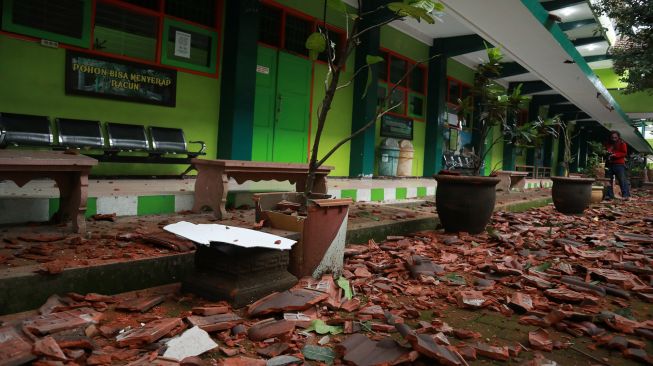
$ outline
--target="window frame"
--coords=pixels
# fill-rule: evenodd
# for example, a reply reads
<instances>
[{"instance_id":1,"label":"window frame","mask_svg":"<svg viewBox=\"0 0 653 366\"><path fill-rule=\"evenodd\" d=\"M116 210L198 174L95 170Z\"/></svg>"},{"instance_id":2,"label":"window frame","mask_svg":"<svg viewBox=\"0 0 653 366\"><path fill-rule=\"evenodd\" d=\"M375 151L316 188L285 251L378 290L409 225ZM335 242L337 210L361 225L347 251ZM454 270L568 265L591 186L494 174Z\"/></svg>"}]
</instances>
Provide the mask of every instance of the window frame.
<instances>
[{"instance_id":1,"label":"window frame","mask_svg":"<svg viewBox=\"0 0 653 366\"><path fill-rule=\"evenodd\" d=\"M261 46L279 50L302 58L309 59L308 55L297 53L287 49L285 44L286 18L288 14L294 17L306 20L312 23L312 32L318 31L318 26L322 26L322 20L292 8L286 6L271 0L260 0L261 5L262 5L274 8L281 12L281 19L279 33L279 45L274 45L257 40L257 43ZM333 32L339 35L338 49L335 51L342 51L347 34L345 30L337 26L327 23L327 29L329 32ZM318 59L313 61L315 63L326 65L328 62ZM346 72L346 65L342 70Z\"/></svg>"},{"instance_id":2,"label":"window frame","mask_svg":"<svg viewBox=\"0 0 653 366\"><path fill-rule=\"evenodd\" d=\"M42 39L55 41L59 42L59 48L74 50L107 57L166 68L213 78L219 78L220 72L221 53L223 29L224 0L212 0L216 2L215 27L211 27L166 14L164 0L159 0L158 10L154 10L119 0L83 0L85 5L83 22L84 26L83 37L78 39L32 28L13 24L11 11L14 7L7 5L19 0L3 0L2 22L0 30L0 34L5 34L15 38L29 40L37 42ZM94 49L95 11L98 2L120 7L139 14L156 17L158 21L158 27L156 57L155 61L112 53ZM180 23L180 28L187 28L195 32L204 34L207 32L212 33L212 45L215 49L210 52L212 59L210 69L195 65L181 62L175 65L163 62L163 36L166 20Z\"/></svg>"},{"instance_id":3,"label":"window frame","mask_svg":"<svg viewBox=\"0 0 653 366\"><path fill-rule=\"evenodd\" d=\"M175 66L179 68L195 70L196 71L210 73L214 70L217 70L217 57L213 57L215 52L217 54L218 42L218 32L205 29L189 23L165 17L164 16L162 34L160 38L160 62L162 65ZM167 54L168 50L168 40L170 29L173 27L184 29L207 36L211 38L211 52L208 53L211 57L209 66L202 66L180 60L168 58Z\"/></svg>"},{"instance_id":4,"label":"window frame","mask_svg":"<svg viewBox=\"0 0 653 366\"><path fill-rule=\"evenodd\" d=\"M401 113L391 111L387 113L399 117L410 118L422 122L426 120L427 109L428 69L425 65L421 64L416 66L422 71L422 80L423 91L418 91L411 88L411 82L412 72L409 73L405 80L406 87L391 82L391 62L392 58L400 59L406 62L406 71L418 63L411 59L389 49L381 47L379 50L380 56L384 58L384 63L386 74L386 79L377 78L378 85L384 87L387 94L396 84L396 89L401 89L404 93L404 99L403 103L405 107L405 111ZM423 110L422 115L412 114L410 103L411 96L420 97L423 101Z\"/></svg>"},{"instance_id":5,"label":"window frame","mask_svg":"<svg viewBox=\"0 0 653 366\"><path fill-rule=\"evenodd\" d=\"M82 0L84 5L82 27L82 38L76 38L56 33L14 23L13 20L13 8L14 2L19 0L3 0L2 23L2 29L6 31L29 36L40 39L48 40L85 48L88 48L91 43L91 31L93 24L95 0Z\"/></svg>"}]
</instances>

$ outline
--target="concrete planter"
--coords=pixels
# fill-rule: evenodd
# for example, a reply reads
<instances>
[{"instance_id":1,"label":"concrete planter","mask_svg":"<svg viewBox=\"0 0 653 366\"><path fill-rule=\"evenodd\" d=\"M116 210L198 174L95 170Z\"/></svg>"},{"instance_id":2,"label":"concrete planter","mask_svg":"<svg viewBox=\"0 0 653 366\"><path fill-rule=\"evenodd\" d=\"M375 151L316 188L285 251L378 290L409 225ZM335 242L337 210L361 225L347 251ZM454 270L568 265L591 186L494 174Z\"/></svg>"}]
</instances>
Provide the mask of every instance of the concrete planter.
<instances>
[{"instance_id":1,"label":"concrete planter","mask_svg":"<svg viewBox=\"0 0 653 366\"><path fill-rule=\"evenodd\" d=\"M306 276L320 277L325 273L332 273L337 277L342 273L346 240L348 211L352 199L310 199L307 208L307 216L293 216L274 211L276 204L283 200L299 203L304 199L302 193L288 192L284 193L265 193L253 195L256 206L257 219L265 219L270 226L283 230L293 231L301 233L299 242L294 245L290 253L289 271L299 278Z\"/></svg>"}]
</instances>

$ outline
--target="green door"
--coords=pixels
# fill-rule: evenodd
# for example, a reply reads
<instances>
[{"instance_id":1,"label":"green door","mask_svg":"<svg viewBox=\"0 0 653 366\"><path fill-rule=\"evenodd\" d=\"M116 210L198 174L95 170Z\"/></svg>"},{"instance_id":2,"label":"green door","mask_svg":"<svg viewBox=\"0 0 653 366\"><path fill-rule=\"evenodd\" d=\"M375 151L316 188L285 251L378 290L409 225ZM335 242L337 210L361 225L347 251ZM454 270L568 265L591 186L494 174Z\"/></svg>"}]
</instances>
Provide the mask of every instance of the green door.
<instances>
[{"instance_id":1,"label":"green door","mask_svg":"<svg viewBox=\"0 0 653 366\"><path fill-rule=\"evenodd\" d=\"M273 161L278 162L284 162L307 163L307 157L309 126L311 73L312 66L309 60L283 52L279 52L277 91L277 118L275 124L273 152Z\"/></svg>"},{"instance_id":2,"label":"green door","mask_svg":"<svg viewBox=\"0 0 653 366\"><path fill-rule=\"evenodd\" d=\"M275 104L276 97L277 69L277 57L278 51L265 47L258 46L256 87L254 113L253 134L252 161L272 161L272 156L274 136L274 124L276 111Z\"/></svg>"},{"instance_id":3,"label":"green door","mask_svg":"<svg viewBox=\"0 0 653 366\"><path fill-rule=\"evenodd\" d=\"M309 126L311 79L312 67L311 62L306 59L265 47L259 47L257 62L257 77L255 101L255 114L252 157L253 161L265 161L307 163L307 157Z\"/></svg>"}]
</instances>

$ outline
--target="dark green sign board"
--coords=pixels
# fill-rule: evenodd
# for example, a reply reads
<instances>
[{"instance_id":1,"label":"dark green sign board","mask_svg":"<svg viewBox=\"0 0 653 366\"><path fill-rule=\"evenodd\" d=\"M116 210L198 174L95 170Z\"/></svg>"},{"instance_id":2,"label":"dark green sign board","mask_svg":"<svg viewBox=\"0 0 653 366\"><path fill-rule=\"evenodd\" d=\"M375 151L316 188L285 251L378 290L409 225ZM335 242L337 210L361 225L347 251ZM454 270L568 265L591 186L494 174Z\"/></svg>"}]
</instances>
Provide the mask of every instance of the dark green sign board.
<instances>
[{"instance_id":1,"label":"dark green sign board","mask_svg":"<svg viewBox=\"0 0 653 366\"><path fill-rule=\"evenodd\" d=\"M413 140L413 120L405 118L394 116L386 114L381 119L381 126L380 135L383 137L389 137L408 140Z\"/></svg>"},{"instance_id":2,"label":"dark green sign board","mask_svg":"<svg viewBox=\"0 0 653 366\"><path fill-rule=\"evenodd\" d=\"M176 89L177 71L138 63L82 53L68 50L66 55L65 90L67 94L74 94L169 106L174 107L176 103Z\"/></svg>"}]
</instances>

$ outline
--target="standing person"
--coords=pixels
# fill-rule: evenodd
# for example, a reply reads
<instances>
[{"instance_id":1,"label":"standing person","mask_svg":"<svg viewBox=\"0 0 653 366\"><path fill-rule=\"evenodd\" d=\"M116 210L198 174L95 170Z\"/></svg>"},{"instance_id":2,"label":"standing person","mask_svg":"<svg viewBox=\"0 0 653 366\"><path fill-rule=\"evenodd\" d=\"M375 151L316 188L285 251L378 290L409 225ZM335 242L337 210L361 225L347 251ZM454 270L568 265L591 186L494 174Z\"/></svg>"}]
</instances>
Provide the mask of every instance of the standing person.
<instances>
[{"instance_id":1,"label":"standing person","mask_svg":"<svg viewBox=\"0 0 653 366\"><path fill-rule=\"evenodd\" d=\"M621 189L623 198L627 200L630 198L629 186L626 180L625 167L625 158L627 154L627 145L621 138L619 131L611 131L609 140L606 142L605 147L608 152L606 167L608 169L608 173L607 177L610 181L606 199L610 200L614 198L613 179L615 176Z\"/></svg>"}]
</instances>

